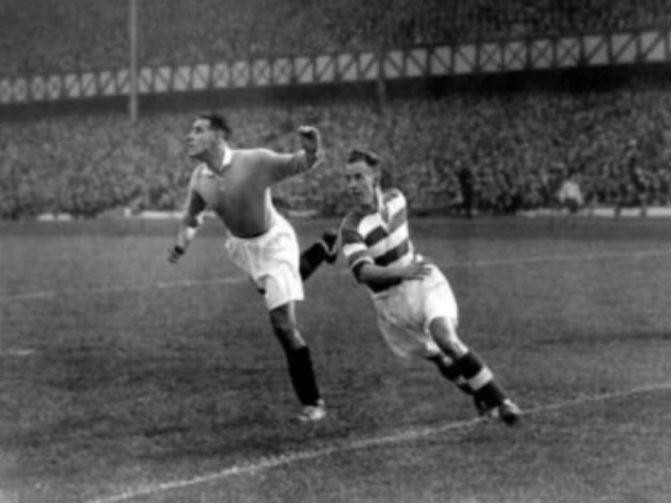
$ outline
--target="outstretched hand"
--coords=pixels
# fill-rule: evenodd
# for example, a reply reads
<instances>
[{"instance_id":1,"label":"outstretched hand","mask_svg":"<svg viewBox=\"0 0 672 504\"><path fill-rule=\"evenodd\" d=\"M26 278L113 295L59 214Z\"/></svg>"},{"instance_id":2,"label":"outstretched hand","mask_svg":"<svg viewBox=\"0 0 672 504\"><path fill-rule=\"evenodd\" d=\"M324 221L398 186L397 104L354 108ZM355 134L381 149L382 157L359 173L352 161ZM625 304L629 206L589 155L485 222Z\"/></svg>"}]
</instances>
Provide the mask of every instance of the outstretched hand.
<instances>
[{"instance_id":1,"label":"outstretched hand","mask_svg":"<svg viewBox=\"0 0 672 504\"><path fill-rule=\"evenodd\" d=\"M319 150L321 150L321 138L319 130L316 127L303 125L298 128L298 131L300 138L302 148L308 153L315 154Z\"/></svg>"}]
</instances>

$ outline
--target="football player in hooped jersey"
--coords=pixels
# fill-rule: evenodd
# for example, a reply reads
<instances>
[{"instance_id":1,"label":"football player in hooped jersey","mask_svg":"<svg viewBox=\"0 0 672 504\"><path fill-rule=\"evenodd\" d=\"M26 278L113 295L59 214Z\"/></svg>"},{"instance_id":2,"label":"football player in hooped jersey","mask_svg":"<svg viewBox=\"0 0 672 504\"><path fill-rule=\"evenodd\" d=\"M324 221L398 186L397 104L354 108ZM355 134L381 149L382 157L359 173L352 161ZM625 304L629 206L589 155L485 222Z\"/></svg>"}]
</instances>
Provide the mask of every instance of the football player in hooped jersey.
<instances>
[{"instance_id":1,"label":"football player in hooped jersey","mask_svg":"<svg viewBox=\"0 0 672 504\"><path fill-rule=\"evenodd\" d=\"M302 280L308 277L322 261L334 262L336 254L331 250L336 241L336 236L323 235L323 242L318 242L300 254L296 235L290 224L277 212L272 203L270 189L273 184L318 166L324 157L319 131L313 127L301 127L298 131L302 149L292 154L281 154L265 149L231 149L227 142L230 129L225 119L217 114L206 114L196 118L187 139L188 156L200 162L192 174L188 190L186 208L178 230L174 245L170 247L168 259L174 264L185 253L200 223L200 216L206 208L212 209L228 229L226 248L232 261L249 275L256 287L264 296L272 327L286 354L290 377L295 392L303 407L298 419L305 422L319 421L325 417L325 409L315 377L310 352L297 327L294 302L304 299Z\"/></svg>"},{"instance_id":2,"label":"football player in hooped jersey","mask_svg":"<svg viewBox=\"0 0 672 504\"><path fill-rule=\"evenodd\" d=\"M380 185L380 158L372 152L354 150L348 156L345 171L346 184L354 206L341 223L341 246L348 265L358 281L366 286L372 299L377 315L379 329L384 339L394 352L401 356L416 356L433 362L444 376L474 398L479 414L500 419L507 424L514 424L521 415L519 408L507 396L483 361L461 341L457 334L458 314L457 304L448 281L437 267L417 254L409 237L405 196L397 188L383 191Z\"/></svg>"}]
</instances>

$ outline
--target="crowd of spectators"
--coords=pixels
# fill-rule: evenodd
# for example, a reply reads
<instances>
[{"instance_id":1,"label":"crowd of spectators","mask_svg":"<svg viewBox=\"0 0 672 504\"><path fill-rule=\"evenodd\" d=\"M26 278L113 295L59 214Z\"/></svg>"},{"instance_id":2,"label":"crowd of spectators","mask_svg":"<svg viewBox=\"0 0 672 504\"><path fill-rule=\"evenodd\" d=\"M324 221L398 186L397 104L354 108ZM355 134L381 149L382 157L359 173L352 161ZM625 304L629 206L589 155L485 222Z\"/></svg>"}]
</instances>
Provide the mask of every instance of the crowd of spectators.
<instances>
[{"instance_id":1,"label":"crowd of spectators","mask_svg":"<svg viewBox=\"0 0 672 504\"><path fill-rule=\"evenodd\" d=\"M285 152L297 148L295 129L298 124L313 123L322 130L328 151L326 167L283 183L274 193L279 204L298 210L309 209L336 216L345 211L340 166L349 148L366 147L379 152L385 158L387 179L407 193L413 212L464 212L502 213L553 206L561 182L571 175L578 181L588 205L670 205L670 94L664 88L627 86L612 91L569 93L539 91L507 94L461 94L443 98L391 100L381 112L372 104L362 102L304 105L275 105L237 106L224 111L234 126L233 146L246 147L264 146ZM47 212L91 216L116 208L173 210L180 207L192 166L184 155L184 138L194 116L189 114L159 113L143 117L133 126L124 115L71 116L40 120L0 122L0 218L18 218Z\"/></svg>"},{"instance_id":2,"label":"crowd of spectators","mask_svg":"<svg viewBox=\"0 0 672 504\"><path fill-rule=\"evenodd\" d=\"M157 0L138 0L139 46L140 64L150 66L179 65L267 56L304 54L350 50L378 50L422 44L439 44L535 35L553 35L670 26L670 3L665 0L370 0ZM128 0L3 0L0 4L0 78L121 68L128 65L129 43Z\"/></svg>"}]
</instances>

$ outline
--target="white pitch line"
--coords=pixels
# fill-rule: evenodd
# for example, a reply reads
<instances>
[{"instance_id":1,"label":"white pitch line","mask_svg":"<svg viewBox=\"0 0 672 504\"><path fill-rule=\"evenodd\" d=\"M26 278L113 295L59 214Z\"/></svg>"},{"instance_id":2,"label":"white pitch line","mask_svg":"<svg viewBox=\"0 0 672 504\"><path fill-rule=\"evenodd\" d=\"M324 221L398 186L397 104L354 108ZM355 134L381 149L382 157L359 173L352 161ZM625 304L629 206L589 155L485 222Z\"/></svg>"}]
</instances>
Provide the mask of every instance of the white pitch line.
<instances>
[{"instance_id":1,"label":"white pitch line","mask_svg":"<svg viewBox=\"0 0 672 504\"><path fill-rule=\"evenodd\" d=\"M219 471L191 478L141 486L114 495L93 500L92 502L117 502L135 500L139 497L151 495L172 490L178 490L188 487L223 480L233 476L250 475L303 461L322 458L335 454L411 441L429 436L470 427L486 420L478 418L468 420L452 422L439 426L400 430L387 435L337 442L310 450L297 451L275 456L265 457L229 467ZM524 411L524 416L563 409L575 406L661 390L669 389L671 384L655 384L635 388L630 390L578 397L573 399L531 408Z\"/></svg>"},{"instance_id":2,"label":"white pitch line","mask_svg":"<svg viewBox=\"0 0 672 504\"><path fill-rule=\"evenodd\" d=\"M197 279L173 281L134 285L121 285L83 289L49 290L36 291L0 296L0 303L12 301L24 301L46 299L52 299L60 296L105 294L119 292L140 292L155 289L168 289L182 287L194 287L208 285L234 284L248 281L248 276L235 276L207 279ZM619 252L592 254L573 254L542 256L535 256L519 258L467 261L459 263L446 263L445 269L477 267L493 267L519 264L570 261L588 261L612 259L623 259L669 255L671 251L661 250L643 250L631 252ZM331 276L345 274L347 269L326 274Z\"/></svg>"}]
</instances>

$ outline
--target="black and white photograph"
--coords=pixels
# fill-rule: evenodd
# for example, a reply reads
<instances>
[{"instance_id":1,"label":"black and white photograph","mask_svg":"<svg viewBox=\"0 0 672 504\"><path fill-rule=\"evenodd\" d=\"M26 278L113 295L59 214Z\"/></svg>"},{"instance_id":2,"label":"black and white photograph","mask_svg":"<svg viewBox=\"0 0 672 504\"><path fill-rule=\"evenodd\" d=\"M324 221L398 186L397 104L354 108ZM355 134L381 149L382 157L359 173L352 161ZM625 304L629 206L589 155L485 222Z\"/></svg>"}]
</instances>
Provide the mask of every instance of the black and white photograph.
<instances>
[{"instance_id":1,"label":"black and white photograph","mask_svg":"<svg viewBox=\"0 0 672 504\"><path fill-rule=\"evenodd\" d=\"M671 306L671 27L669 0L0 0L0 502L378 502L445 503L668 502L672 499Z\"/></svg>"}]
</instances>

